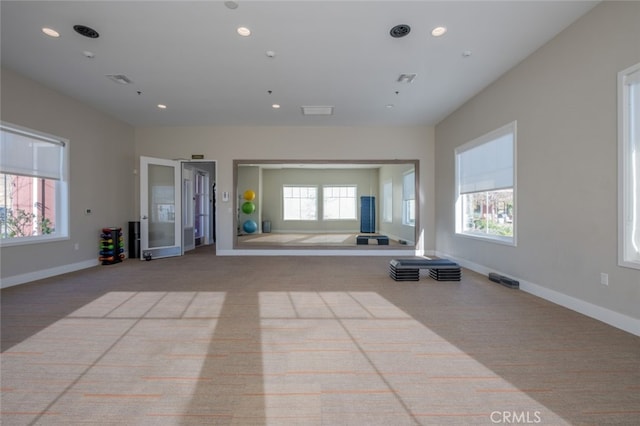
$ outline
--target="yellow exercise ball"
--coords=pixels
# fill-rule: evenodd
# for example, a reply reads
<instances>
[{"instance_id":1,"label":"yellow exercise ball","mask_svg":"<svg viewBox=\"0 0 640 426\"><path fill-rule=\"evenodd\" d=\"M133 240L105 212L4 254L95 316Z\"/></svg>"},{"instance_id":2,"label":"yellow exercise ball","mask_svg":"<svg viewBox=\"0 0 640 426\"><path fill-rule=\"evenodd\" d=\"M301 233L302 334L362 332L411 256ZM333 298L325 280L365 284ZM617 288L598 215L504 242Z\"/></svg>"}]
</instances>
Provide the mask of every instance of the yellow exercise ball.
<instances>
[{"instance_id":1,"label":"yellow exercise ball","mask_svg":"<svg viewBox=\"0 0 640 426\"><path fill-rule=\"evenodd\" d=\"M256 193L252 190L246 190L244 193L244 199L248 201L251 201L255 199L256 195Z\"/></svg>"}]
</instances>

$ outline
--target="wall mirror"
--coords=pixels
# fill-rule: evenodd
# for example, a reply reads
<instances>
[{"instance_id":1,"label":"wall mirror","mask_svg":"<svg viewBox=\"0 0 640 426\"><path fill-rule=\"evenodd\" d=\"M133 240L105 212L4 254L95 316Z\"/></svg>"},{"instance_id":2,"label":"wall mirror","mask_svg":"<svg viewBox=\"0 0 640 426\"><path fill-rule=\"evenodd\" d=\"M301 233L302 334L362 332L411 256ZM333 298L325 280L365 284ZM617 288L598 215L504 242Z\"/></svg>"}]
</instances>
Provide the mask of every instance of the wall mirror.
<instances>
[{"instance_id":1,"label":"wall mirror","mask_svg":"<svg viewBox=\"0 0 640 426\"><path fill-rule=\"evenodd\" d=\"M419 207L417 202L419 191L419 160L234 160L233 224L235 233L234 248L245 249L279 249L312 248L385 250L392 249L412 249L416 247L419 224Z\"/></svg>"}]
</instances>

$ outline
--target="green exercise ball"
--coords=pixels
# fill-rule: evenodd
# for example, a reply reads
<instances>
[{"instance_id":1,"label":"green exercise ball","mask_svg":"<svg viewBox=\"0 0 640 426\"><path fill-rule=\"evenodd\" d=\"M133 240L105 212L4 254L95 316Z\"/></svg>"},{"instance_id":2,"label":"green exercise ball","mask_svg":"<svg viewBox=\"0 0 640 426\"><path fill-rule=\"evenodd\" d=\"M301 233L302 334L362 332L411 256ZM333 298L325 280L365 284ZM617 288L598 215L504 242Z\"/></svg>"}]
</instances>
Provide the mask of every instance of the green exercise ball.
<instances>
[{"instance_id":1,"label":"green exercise ball","mask_svg":"<svg viewBox=\"0 0 640 426\"><path fill-rule=\"evenodd\" d=\"M241 208L243 213L248 214L250 214L254 212L256 208L254 203L252 202L244 202Z\"/></svg>"}]
</instances>

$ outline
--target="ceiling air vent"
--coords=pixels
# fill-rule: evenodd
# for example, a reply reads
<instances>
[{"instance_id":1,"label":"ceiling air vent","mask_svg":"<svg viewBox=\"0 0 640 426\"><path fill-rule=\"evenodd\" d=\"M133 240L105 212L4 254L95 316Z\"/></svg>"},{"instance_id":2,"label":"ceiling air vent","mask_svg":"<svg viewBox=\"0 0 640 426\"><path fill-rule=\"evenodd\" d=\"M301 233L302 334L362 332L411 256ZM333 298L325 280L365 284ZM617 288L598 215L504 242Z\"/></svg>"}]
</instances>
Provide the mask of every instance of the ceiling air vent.
<instances>
[{"instance_id":1,"label":"ceiling air vent","mask_svg":"<svg viewBox=\"0 0 640 426\"><path fill-rule=\"evenodd\" d=\"M305 106L301 107L303 115L308 116L328 116L333 115L333 111L334 107L332 106Z\"/></svg>"},{"instance_id":2,"label":"ceiling air vent","mask_svg":"<svg viewBox=\"0 0 640 426\"><path fill-rule=\"evenodd\" d=\"M99 37L99 33L95 30L89 27L82 25L74 25L74 30L79 34L89 38L94 38L94 39Z\"/></svg>"},{"instance_id":3,"label":"ceiling air vent","mask_svg":"<svg viewBox=\"0 0 640 426\"><path fill-rule=\"evenodd\" d=\"M121 84L131 84L132 82L133 81L126 76L121 74L114 74L112 75L106 75L106 77L115 82Z\"/></svg>"},{"instance_id":4,"label":"ceiling air vent","mask_svg":"<svg viewBox=\"0 0 640 426\"><path fill-rule=\"evenodd\" d=\"M402 83L412 83L416 77L418 75L414 73L409 73L411 74L400 74L397 80L397 82Z\"/></svg>"},{"instance_id":5,"label":"ceiling air vent","mask_svg":"<svg viewBox=\"0 0 640 426\"><path fill-rule=\"evenodd\" d=\"M393 27L390 31L390 35L395 38L400 38L405 36L408 35L411 29L409 25L404 24L400 24Z\"/></svg>"}]
</instances>

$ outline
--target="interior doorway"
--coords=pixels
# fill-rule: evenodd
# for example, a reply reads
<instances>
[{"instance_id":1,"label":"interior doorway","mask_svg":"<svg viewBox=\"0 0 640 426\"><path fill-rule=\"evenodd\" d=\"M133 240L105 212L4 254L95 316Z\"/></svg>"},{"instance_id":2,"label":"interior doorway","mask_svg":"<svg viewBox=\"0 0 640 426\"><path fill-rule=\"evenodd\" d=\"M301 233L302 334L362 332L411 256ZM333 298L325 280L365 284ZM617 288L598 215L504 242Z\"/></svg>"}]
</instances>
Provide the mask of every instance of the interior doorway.
<instances>
[{"instance_id":1,"label":"interior doorway","mask_svg":"<svg viewBox=\"0 0 640 426\"><path fill-rule=\"evenodd\" d=\"M186 252L196 248L196 241L200 247L211 247L216 241L216 206L215 201L216 161L196 161L174 160L140 156L140 211L139 234L140 260L146 260L183 255Z\"/></svg>"},{"instance_id":2,"label":"interior doorway","mask_svg":"<svg viewBox=\"0 0 640 426\"><path fill-rule=\"evenodd\" d=\"M201 246L213 245L216 239L215 182L216 171L215 162L207 161L191 161L182 163L182 208L183 212L182 219L183 251L187 252Z\"/></svg>"}]
</instances>

